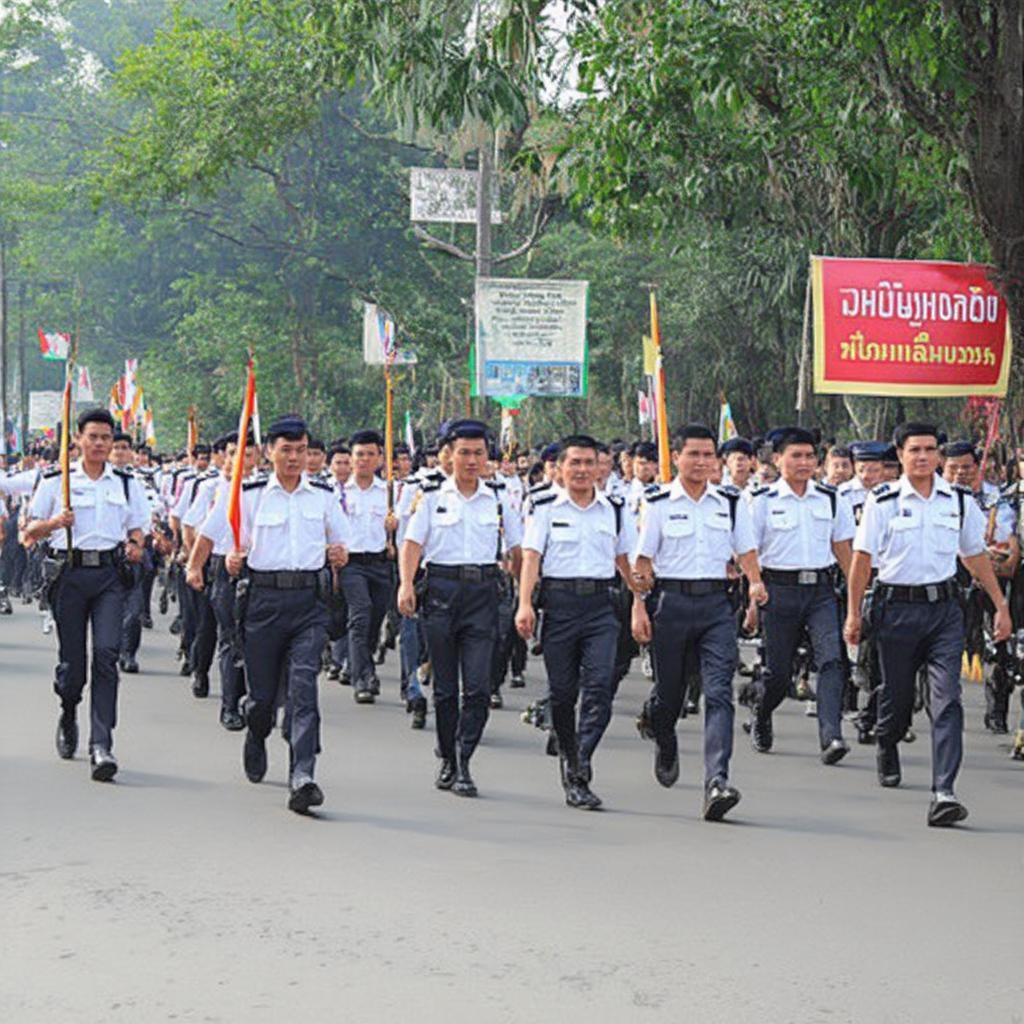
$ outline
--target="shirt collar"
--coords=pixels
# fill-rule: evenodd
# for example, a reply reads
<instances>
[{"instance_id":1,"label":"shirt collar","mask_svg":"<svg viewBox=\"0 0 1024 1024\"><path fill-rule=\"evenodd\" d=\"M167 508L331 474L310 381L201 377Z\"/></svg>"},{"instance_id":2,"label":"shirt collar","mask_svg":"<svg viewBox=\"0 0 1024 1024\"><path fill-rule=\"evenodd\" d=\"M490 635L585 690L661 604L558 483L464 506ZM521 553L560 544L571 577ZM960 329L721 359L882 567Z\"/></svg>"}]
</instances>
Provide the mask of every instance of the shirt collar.
<instances>
[{"instance_id":1,"label":"shirt collar","mask_svg":"<svg viewBox=\"0 0 1024 1024\"><path fill-rule=\"evenodd\" d=\"M717 499L720 495L715 485L709 482L705 486L705 488L699 499L696 501L687 493L679 477L676 476L669 488L669 499L674 501L681 498L685 498L694 504L698 504L708 498Z\"/></svg>"},{"instance_id":2,"label":"shirt collar","mask_svg":"<svg viewBox=\"0 0 1024 1024\"><path fill-rule=\"evenodd\" d=\"M284 489L276 473L275 471L268 476L267 490L279 489L288 494ZM304 471L300 476L300 481L294 493L301 491L311 492L312 488L307 475Z\"/></svg>"},{"instance_id":3,"label":"shirt collar","mask_svg":"<svg viewBox=\"0 0 1024 1024\"><path fill-rule=\"evenodd\" d=\"M596 504L600 504L606 506L610 504L607 496L599 489L595 488L595 497L594 501L584 507L576 504L570 497L567 489L559 488L555 489L556 497L554 503L556 505L571 504L581 511L587 511Z\"/></svg>"},{"instance_id":4,"label":"shirt collar","mask_svg":"<svg viewBox=\"0 0 1024 1024\"><path fill-rule=\"evenodd\" d=\"M802 497L797 495L781 475L778 480L771 486L777 491L780 497L791 497L797 500L803 500L815 493L819 493L814 480L807 481L807 489Z\"/></svg>"},{"instance_id":5,"label":"shirt collar","mask_svg":"<svg viewBox=\"0 0 1024 1024\"><path fill-rule=\"evenodd\" d=\"M114 472L112 463L108 461L104 463L103 471L95 482L104 479L112 479ZM70 463L70 471L77 471L81 473L89 479L83 467L82 460L80 459Z\"/></svg>"},{"instance_id":6,"label":"shirt collar","mask_svg":"<svg viewBox=\"0 0 1024 1024\"><path fill-rule=\"evenodd\" d=\"M382 488L386 487L386 482L380 477L375 475L371 484L364 490L369 491L375 488ZM363 491L364 489L356 481L354 474L352 474L344 486L347 488L357 489Z\"/></svg>"},{"instance_id":7,"label":"shirt collar","mask_svg":"<svg viewBox=\"0 0 1024 1024\"><path fill-rule=\"evenodd\" d=\"M912 497L922 501L930 500L934 497L936 493L942 493L948 496L953 494L952 486L942 477L936 474L933 484L932 493L930 497L926 499L916 490L905 475L900 478L899 485L899 491L901 498Z\"/></svg>"},{"instance_id":8,"label":"shirt collar","mask_svg":"<svg viewBox=\"0 0 1024 1024\"><path fill-rule=\"evenodd\" d=\"M454 475L445 478L440 488L441 492L445 493L454 494L463 499L469 501L475 499L481 494L486 492L491 493L483 478L478 478L477 487L476 491L468 498L464 497L459 490Z\"/></svg>"}]
</instances>

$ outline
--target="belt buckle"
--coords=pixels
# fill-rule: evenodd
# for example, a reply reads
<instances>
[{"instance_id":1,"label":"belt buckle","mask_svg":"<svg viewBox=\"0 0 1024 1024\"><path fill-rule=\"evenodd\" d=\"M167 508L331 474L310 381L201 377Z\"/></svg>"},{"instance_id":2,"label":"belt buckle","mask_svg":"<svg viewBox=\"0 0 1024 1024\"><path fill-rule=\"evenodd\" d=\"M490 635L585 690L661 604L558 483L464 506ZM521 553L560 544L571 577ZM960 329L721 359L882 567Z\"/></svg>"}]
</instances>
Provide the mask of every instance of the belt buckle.
<instances>
[{"instance_id":1,"label":"belt buckle","mask_svg":"<svg viewBox=\"0 0 1024 1024\"><path fill-rule=\"evenodd\" d=\"M462 577L464 581L474 583L479 583L483 581L483 572L481 567L473 565L462 566Z\"/></svg>"},{"instance_id":2,"label":"belt buckle","mask_svg":"<svg viewBox=\"0 0 1024 1024\"><path fill-rule=\"evenodd\" d=\"M797 581L798 585L816 585L818 581L818 574L816 570L798 570Z\"/></svg>"},{"instance_id":3,"label":"belt buckle","mask_svg":"<svg viewBox=\"0 0 1024 1024\"><path fill-rule=\"evenodd\" d=\"M84 567L99 567L101 564L100 553L97 551L87 550L80 553L80 564Z\"/></svg>"},{"instance_id":4,"label":"belt buckle","mask_svg":"<svg viewBox=\"0 0 1024 1024\"><path fill-rule=\"evenodd\" d=\"M928 603L936 603L940 598L940 588L936 585L928 585L924 588Z\"/></svg>"}]
</instances>

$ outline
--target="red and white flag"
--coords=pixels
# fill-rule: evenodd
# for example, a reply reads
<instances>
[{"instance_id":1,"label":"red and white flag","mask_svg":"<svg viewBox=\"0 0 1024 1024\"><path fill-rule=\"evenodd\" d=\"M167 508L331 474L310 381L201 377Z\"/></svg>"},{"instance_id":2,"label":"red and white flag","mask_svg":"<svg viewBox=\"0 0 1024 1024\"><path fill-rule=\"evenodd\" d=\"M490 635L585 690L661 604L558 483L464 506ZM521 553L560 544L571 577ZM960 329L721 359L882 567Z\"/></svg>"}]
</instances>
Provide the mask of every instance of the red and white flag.
<instances>
[{"instance_id":1,"label":"red and white flag","mask_svg":"<svg viewBox=\"0 0 1024 1024\"><path fill-rule=\"evenodd\" d=\"M232 531L235 548L241 550L241 488L244 469L244 461L247 444L247 437L255 406L256 396L254 363L250 356L247 366L246 389L239 421L238 432L238 439L227 505L227 517Z\"/></svg>"},{"instance_id":2,"label":"red and white flag","mask_svg":"<svg viewBox=\"0 0 1024 1024\"><path fill-rule=\"evenodd\" d=\"M77 400L80 402L93 402L95 399L91 377L88 368L84 366L79 366L77 373Z\"/></svg>"},{"instance_id":3,"label":"red and white flag","mask_svg":"<svg viewBox=\"0 0 1024 1024\"><path fill-rule=\"evenodd\" d=\"M41 348L41 353L44 359L55 360L66 360L70 352L70 334L62 332L45 332L40 328L38 332Z\"/></svg>"}]
</instances>

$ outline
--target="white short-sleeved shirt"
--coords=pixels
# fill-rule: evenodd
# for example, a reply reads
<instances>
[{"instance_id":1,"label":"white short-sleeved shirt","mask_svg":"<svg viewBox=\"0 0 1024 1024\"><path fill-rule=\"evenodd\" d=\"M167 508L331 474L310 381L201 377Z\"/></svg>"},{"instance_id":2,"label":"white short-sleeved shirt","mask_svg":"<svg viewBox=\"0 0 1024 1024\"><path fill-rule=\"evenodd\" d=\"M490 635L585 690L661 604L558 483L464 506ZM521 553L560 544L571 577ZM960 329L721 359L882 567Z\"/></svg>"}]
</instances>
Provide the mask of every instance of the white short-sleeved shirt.
<instances>
[{"instance_id":1,"label":"white short-sleeved shirt","mask_svg":"<svg viewBox=\"0 0 1024 1024\"><path fill-rule=\"evenodd\" d=\"M95 481L85 473L80 462L74 462L70 469L71 507L75 515L72 537L73 548L80 550L109 550L125 540L131 530L147 531L150 517L149 507L140 482L129 474L107 463L102 474ZM58 469L45 473L32 501L30 512L32 519L48 519L57 515L63 507L61 474ZM54 550L66 550L66 531L56 529L47 541Z\"/></svg>"},{"instance_id":2,"label":"white short-sleeved shirt","mask_svg":"<svg viewBox=\"0 0 1024 1024\"><path fill-rule=\"evenodd\" d=\"M955 576L958 556L971 557L985 551L985 517L969 493L963 492L939 477L935 478L930 496L926 500L905 477L899 481L875 487L866 503L854 543L854 549L870 555L881 583L914 586L941 582ZM960 513L961 497L963 506L963 521Z\"/></svg>"},{"instance_id":3,"label":"white short-sleeved shirt","mask_svg":"<svg viewBox=\"0 0 1024 1024\"><path fill-rule=\"evenodd\" d=\"M850 503L827 485L810 481L802 497L797 496L785 480L780 478L775 484L754 493L751 505L753 529L762 568L791 571L824 569L835 563L832 543L852 540L856 531Z\"/></svg>"},{"instance_id":4,"label":"white short-sleeved shirt","mask_svg":"<svg viewBox=\"0 0 1024 1024\"><path fill-rule=\"evenodd\" d=\"M639 534L632 561L642 556L652 559L656 576L663 579L725 579L727 565L734 554L744 554L756 548L748 505L736 489L727 490L709 483L697 501L692 500L678 478L670 485L664 487L656 494L647 496L642 507Z\"/></svg>"},{"instance_id":5,"label":"white short-sleeved shirt","mask_svg":"<svg viewBox=\"0 0 1024 1024\"><path fill-rule=\"evenodd\" d=\"M35 486L40 473L36 468L17 472L4 476L0 476L0 496L23 497L30 495Z\"/></svg>"},{"instance_id":6,"label":"white short-sleeved shirt","mask_svg":"<svg viewBox=\"0 0 1024 1024\"><path fill-rule=\"evenodd\" d=\"M477 489L468 499L461 494L453 478L424 484L419 492L404 538L422 546L424 564L452 565L480 565L496 563L500 546L509 552L522 544L522 523L518 512L502 503L498 490L482 479L478 481ZM499 529L503 530L504 542L499 536Z\"/></svg>"},{"instance_id":7,"label":"white short-sleeved shirt","mask_svg":"<svg viewBox=\"0 0 1024 1024\"><path fill-rule=\"evenodd\" d=\"M570 579L574 578L607 579L617 575L615 560L618 555L629 555L637 539L632 516L622 506L616 507L614 500L597 491L589 506L581 507L572 500L567 491L561 489L535 500L533 513L526 526L524 548L542 554L542 575L547 578Z\"/></svg>"},{"instance_id":8,"label":"white short-sleeved shirt","mask_svg":"<svg viewBox=\"0 0 1024 1024\"><path fill-rule=\"evenodd\" d=\"M199 481L192 499L180 519L182 525L194 528L201 526L215 503L223 485L227 483L226 478L216 475ZM191 482L183 493L183 497L193 490Z\"/></svg>"},{"instance_id":9,"label":"white short-sleeved shirt","mask_svg":"<svg viewBox=\"0 0 1024 1024\"><path fill-rule=\"evenodd\" d=\"M385 550L387 543L387 536L384 522L387 514L387 483L376 476L365 490L357 483L354 473L344 486L344 509L349 521L351 536L351 551L361 553L376 553Z\"/></svg>"},{"instance_id":10,"label":"white short-sleeved shirt","mask_svg":"<svg viewBox=\"0 0 1024 1024\"><path fill-rule=\"evenodd\" d=\"M859 522L863 506L867 499L869 492L858 477L855 476L838 487L837 493L848 501L854 516L855 522Z\"/></svg>"},{"instance_id":11,"label":"white short-sleeved shirt","mask_svg":"<svg viewBox=\"0 0 1024 1024\"><path fill-rule=\"evenodd\" d=\"M336 494L330 486L311 481L304 473L295 491L288 492L282 486L275 473L268 478L244 483L241 490L241 544L248 552L247 561L250 568L259 571L289 571L320 570L325 564L325 549L328 544L348 544L349 528ZM226 499L216 503L201 529L202 535L216 542L228 527Z\"/></svg>"}]
</instances>

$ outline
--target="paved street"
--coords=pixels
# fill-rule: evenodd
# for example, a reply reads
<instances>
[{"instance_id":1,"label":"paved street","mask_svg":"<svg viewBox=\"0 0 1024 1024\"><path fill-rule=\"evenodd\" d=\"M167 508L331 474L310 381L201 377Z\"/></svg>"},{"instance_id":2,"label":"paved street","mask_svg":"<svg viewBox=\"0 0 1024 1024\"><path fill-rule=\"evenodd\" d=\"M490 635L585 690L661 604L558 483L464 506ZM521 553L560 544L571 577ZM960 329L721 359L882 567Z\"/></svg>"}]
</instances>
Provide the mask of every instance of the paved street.
<instances>
[{"instance_id":1,"label":"paved street","mask_svg":"<svg viewBox=\"0 0 1024 1024\"><path fill-rule=\"evenodd\" d=\"M40 635L38 613L21 606L0 621L2 785L0 1019L6 1022L391 1022L697 1021L702 1023L1024 1021L1021 899L1024 892L1024 767L1007 759L1008 742L982 733L979 686L969 691L967 760L959 791L972 816L955 832L927 829L929 740L923 715L918 743L904 749L905 787L883 793L875 782L872 750L857 747L840 768L818 764L813 725L792 702L778 716L775 754L756 757L738 728L733 777L744 798L727 824L700 821L699 732L692 718L682 724L683 778L671 792L656 786L651 769L653 747L638 740L633 723L647 685L638 674L628 678L594 768L606 812L588 815L564 807L553 760L544 756L541 733L521 723L519 712L543 688L539 666L531 661L527 691L507 691L507 709L493 713L474 767L482 798L469 802L433 790L433 733L412 733L398 700L395 656L383 667L384 697L374 708L355 707L350 689L322 682L324 813L305 820L285 810L286 749L276 734L270 741L271 769L264 785L250 785L240 770L241 738L219 728L216 699L195 700L177 673L165 622L144 636L141 676L123 678L117 746L122 771L112 786L90 782L85 759L61 763L54 753L53 641Z\"/></svg>"}]
</instances>

